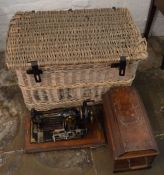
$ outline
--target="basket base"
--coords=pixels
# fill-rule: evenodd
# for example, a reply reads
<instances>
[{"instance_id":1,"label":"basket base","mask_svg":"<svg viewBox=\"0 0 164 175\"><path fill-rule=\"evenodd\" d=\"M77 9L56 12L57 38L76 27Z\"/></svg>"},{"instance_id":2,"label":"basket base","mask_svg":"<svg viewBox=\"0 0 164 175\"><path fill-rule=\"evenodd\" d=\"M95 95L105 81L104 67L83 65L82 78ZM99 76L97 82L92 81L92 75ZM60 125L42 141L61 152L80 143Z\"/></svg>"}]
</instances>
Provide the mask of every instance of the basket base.
<instances>
[{"instance_id":1,"label":"basket base","mask_svg":"<svg viewBox=\"0 0 164 175\"><path fill-rule=\"evenodd\" d=\"M98 117L95 116L95 120L93 124L88 126L89 130L88 134L83 138L71 140L65 140L53 142L37 143L31 143L31 121L29 116L25 117L24 127L25 129L25 140L24 149L26 153L30 153L46 151L57 150L67 149L80 148L84 148L88 147L92 148L103 145L106 143L106 140L105 140L103 128L101 127L101 123L98 118Z\"/></svg>"}]
</instances>

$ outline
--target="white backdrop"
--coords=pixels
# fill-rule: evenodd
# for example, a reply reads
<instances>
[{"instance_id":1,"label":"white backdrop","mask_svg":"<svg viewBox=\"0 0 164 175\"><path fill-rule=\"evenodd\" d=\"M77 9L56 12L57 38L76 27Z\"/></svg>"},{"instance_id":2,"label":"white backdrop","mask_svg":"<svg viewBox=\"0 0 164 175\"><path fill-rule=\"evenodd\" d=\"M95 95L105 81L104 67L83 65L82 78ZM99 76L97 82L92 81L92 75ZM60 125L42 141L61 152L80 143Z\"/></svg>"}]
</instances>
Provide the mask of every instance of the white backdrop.
<instances>
[{"instance_id":1,"label":"white backdrop","mask_svg":"<svg viewBox=\"0 0 164 175\"><path fill-rule=\"evenodd\" d=\"M94 8L113 7L111 6L120 7L128 7L131 12L136 23L143 33L147 17L150 1L151 0L0 0L0 50L3 50L5 47L6 31L7 33L9 21L16 11L33 10L64 10L72 8L73 9L90 8ZM152 27L153 34L158 35L164 35L164 25L160 27L157 24L156 27ZM158 15L157 21L158 23L162 23L164 24L164 19L163 19L162 15Z\"/></svg>"}]
</instances>

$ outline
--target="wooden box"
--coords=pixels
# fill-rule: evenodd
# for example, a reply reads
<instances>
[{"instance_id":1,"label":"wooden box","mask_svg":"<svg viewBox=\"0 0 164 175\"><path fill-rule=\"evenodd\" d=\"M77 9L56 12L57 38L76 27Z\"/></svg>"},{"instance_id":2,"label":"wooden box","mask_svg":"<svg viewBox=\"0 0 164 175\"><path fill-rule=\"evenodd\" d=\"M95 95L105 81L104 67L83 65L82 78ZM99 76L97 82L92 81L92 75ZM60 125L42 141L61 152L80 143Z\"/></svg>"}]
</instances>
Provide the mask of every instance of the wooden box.
<instances>
[{"instance_id":1,"label":"wooden box","mask_svg":"<svg viewBox=\"0 0 164 175\"><path fill-rule=\"evenodd\" d=\"M157 145L153 136L151 128L149 122L148 117L143 104L136 90L132 87L117 87L119 88L114 88L104 95L103 100L103 105L105 113L105 119L107 139L110 144L111 150L113 155L114 163L114 172L121 171L141 169L151 167L153 160L158 153Z\"/></svg>"}]
</instances>

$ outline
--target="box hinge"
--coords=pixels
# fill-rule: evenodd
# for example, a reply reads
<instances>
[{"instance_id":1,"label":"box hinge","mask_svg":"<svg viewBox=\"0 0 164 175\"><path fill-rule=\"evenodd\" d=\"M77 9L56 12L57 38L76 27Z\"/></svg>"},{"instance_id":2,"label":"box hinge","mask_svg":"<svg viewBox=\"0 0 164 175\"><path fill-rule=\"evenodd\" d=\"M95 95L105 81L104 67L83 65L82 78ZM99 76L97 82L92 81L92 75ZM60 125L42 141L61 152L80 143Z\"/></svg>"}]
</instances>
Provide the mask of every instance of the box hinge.
<instances>
[{"instance_id":1,"label":"box hinge","mask_svg":"<svg viewBox=\"0 0 164 175\"><path fill-rule=\"evenodd\" d=\"M118 68L119 70L119 74L120 76L124 76L125 75L126 65L126 57L125 56L121 56L120 59L119 63L115 63L111 64L111 68Z\"/></svg>"},{"instance_id":2,"label":"box hinge","mask_svg":"<svg viewBox=\"0 0 164 175\"><path fill-rule=\"evenodd\" d=\"M25 72L28 74L33 74L36 82L37 83L41 82L41 76L40 75L44 72L40 69L39 68L37 61L32 61L30 62L31 64L31 69L29 69Z\"/></svg>"}]
</instances>

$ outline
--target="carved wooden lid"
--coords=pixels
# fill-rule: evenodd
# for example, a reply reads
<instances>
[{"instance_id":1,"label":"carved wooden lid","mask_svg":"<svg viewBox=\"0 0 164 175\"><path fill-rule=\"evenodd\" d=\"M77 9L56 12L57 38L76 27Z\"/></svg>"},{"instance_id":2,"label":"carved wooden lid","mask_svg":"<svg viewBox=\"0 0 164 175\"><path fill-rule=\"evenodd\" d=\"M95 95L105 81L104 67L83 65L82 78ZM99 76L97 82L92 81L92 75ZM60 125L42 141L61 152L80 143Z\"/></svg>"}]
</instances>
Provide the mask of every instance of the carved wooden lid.
<instances>
[{"instance_id":1,"label":"carved wooden lid","mask_svg":"<svg viewBox=\"0 0 164 175\"><path fill-rule=\"evenodd\" d=\"M124 158L130 156L135 156L139 154L156 154L157 152L157 148L151 129L147 114L146 113L145 109L141 100L138 94L134 88L130 87L117 87L119 88L114 88L104 96L104 99L103 103L107 122L111 131L112 132L106 133L110 135L110 139L112 139L112 145L114 152L114 157L117 158Z\"/></svg>"}]
</instances>

